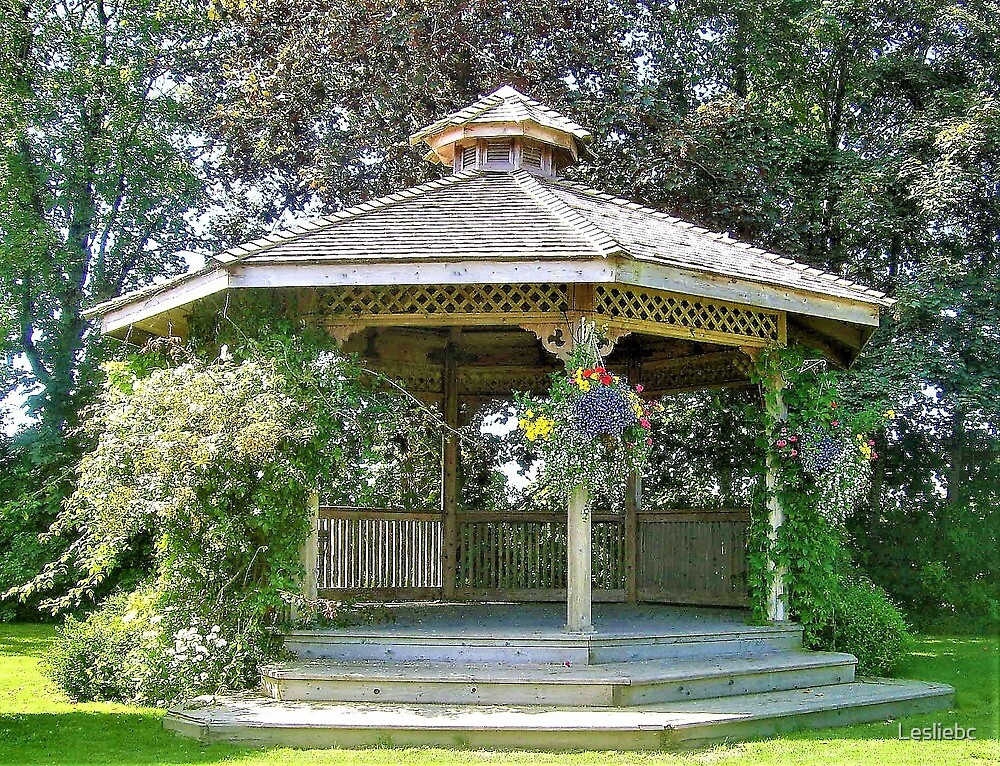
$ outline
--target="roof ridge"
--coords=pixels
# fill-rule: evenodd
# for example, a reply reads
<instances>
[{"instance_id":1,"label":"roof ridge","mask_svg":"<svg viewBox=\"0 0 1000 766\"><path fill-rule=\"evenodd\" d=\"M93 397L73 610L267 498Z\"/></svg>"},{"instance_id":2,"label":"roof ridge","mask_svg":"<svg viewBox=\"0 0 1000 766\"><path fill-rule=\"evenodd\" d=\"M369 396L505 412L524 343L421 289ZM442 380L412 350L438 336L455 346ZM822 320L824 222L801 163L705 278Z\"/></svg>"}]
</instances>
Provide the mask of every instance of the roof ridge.
<instances>
[{"instance_id":1,"label":"roof ridge","mask_svg":"<svg viewBox=\"0 0 1000 766\"><path fill-rule=\"evenodd\" d=\"M509 86L505 85L465 106L446 115L409 135L409 144L414 145L448 125L462 125L473 121L489 110L507 103L519 103L537 112L548 123L548 127L570 133L580 140L585 140L593 136L588 129L549 106ZM529 120L540 121L538 117L529 114Z\"/></svg>"},{"instance_id":2,"label":"roof ridge","mask_svg":"<svg viewBox=\"0 0 1000 766\"><path fill-rule=\"evenodd\" d=\"M576 230L593 244L596 250L604 257L625 252L625 248L606 230L589 221L546 187L544 183L529 172L519 169L509 173L518 185L547 208L558 218Z\"/></svg>"},{"instance_id":3,"label":"roof ridge","mask_svg":"<svg viewBox=\"0 0 1000 766\"><path fill-rule=\"evenodd\" d=\"M848 287L876 298L888 298L886 293L873 289L830 271L815 268L788 256L775 253L731 237L728 233L712 231L663 212L630 200L608 194L583 184L566 179L554 178L549 183L560 185L626 208L643 212L691 230L696 233L707 235L717 240L751 253L762 256L768 260L806 271L815 276L819 276L843 287Z\"/></svg>"},{"instance_id":4,"label":"roof ridge","mask_svg":"<svg viewBox=\"0 0 1000 766\"><path fill-rule=\"evenodd\" d=\"M346 220L352 220L368 213L387 208L434 190L447 187L482 175L481 170L475 169L460 172L404 189L348 207L327 215L320 216L315 220L297 224L230 248L209 257L224 265L264 252L277 246L334 226Z\"/></svg>"}]
</instances>

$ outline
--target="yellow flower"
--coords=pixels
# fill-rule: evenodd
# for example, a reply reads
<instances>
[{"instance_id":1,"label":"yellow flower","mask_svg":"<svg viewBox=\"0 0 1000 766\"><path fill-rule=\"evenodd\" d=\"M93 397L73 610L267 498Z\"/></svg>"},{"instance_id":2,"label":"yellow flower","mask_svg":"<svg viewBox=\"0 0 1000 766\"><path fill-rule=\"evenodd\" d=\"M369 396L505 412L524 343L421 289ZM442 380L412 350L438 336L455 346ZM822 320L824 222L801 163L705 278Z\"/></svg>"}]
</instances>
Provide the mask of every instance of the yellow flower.
<instances>
[{"instance_id":1,"label":"yellow flower","mask_svg":"<svg viewBox=\"0 0 1000 766\"><path fill-rule=\"evenodd\" d=\"M582 380L579 383L580 390L585 393L589 391L591 387L591 383L588 381L580 379Z\"/></svg>"},{"instance_id":2,"label":"yellow flower","mask_svg":"<svg viewBox=\"0 0 1000 766\"><path fill-rule=\"evenodd\" d=\"M884 413L885 418L888 419L894 419L896 416L895 410L890 409Z\"/></svg>"}]
</instances>

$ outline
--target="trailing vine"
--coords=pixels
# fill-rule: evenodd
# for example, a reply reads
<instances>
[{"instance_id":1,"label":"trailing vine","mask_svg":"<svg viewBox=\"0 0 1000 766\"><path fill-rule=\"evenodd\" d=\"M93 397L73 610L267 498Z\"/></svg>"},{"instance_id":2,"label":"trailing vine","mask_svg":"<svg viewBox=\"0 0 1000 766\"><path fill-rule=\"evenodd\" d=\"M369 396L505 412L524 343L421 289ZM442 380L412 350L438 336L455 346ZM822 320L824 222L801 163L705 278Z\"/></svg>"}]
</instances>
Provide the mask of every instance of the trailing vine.
<instances>
[{"instance_id":1,"label":"trailing vine","mask_svg":"<svg viewBox=\"0 0 1000 766\"><path fill-rule=\"evenodd\" d=\"M771 481L762 481L748 532L749 587L753 614L757 620L765 620L774 569L783 569L785 599L791 615L805 626L807 643L816 629L831 617L846 559L843 521L856 502L866 493L871 477L871 462L878 458L873 435L895 414L877 406L847 411L838 398L837 374L826 369L825 361L809 359L803 349L766 349L756 356L752 380L760 386L764 403L758 453L764 456L758 467ZM772 540L768 506L778 503L785 516Z\"/></svg>"}]
</instances>

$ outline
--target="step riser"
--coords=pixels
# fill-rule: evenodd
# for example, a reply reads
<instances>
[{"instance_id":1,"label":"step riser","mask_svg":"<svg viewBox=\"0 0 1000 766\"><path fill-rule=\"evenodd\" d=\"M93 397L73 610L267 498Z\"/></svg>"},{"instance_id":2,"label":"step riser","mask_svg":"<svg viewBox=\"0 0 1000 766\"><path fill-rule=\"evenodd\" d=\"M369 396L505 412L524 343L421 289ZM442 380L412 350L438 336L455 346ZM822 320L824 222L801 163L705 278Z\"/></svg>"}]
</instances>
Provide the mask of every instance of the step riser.
<instances>
[{"instance_id":1,"label":"step riser","mask_svg":"<svg viewBox=\"0 0 1000 766\"><path fill-rule=\"evenodd\" d=\"M802 649L801 633L752 634L686 641L672 640L654 641L646 639L595 644L590 651L590 664L614 663L666 659L706 659L788 651L797 651Z\"/></svg>"},{"instance_id":2,"label":"step riser","mask_svg":"<svg viewBox=\"0 0 1000 766\"><path fill-rule=\"evenodd\" d=\"M547 684L541 683L489 684L408 682L368 683L345 681L336 682L280 680L276 681L264 679L263 692L274 699L347 702L378 702L511 705L564 705L606 707L613 705L614 687L609 684Z\"/></svg>"},{"instance_id":3,"label":"step riser","mask_svg":"<svg viewBox=\"0 0 1000 766\"><path fill-rule=\"evenodd\" d=\"M765 634L756 633L715 636L647 638L606 640L597 638L580 641L471 640L439 639L433 641L400 638L368 639L332 636L289 636L284 647L302 659L328 659L346 662L372 661L415 662L420 661L510 665L565 664L582 665L662 659L710 658L801 649L801 633L794 631Z\"/></svg>"},{"instance_id":4,"label":"step riser","mask_svg":"<svg viewBox=\"0 0 1000 766\"><path fill-rule=\"evenodd\" d=\"M296 725L240 724L215 723L204 725L183 715L168 713L163 722L164 728L206 742L224 742L254 746L282 746L305 748L382 746L429 746L504 749L566 750L584 747L589 750L657 750L666 747L699 746L723 740L742 740L773 735L802 729L849 725L947 709L953 706L953 693L930 696L746 721L729 721L672 729L652 729L610 730L592 727L568 728L507 729L497 728L428 727L368 728L358 726L316 727Z\"/></svg>"},{"instance_id":5,"label":"step riser","mask_svg":"<svg viewBox=\"0 0 1000 766\"><path fill-rule=\"evenodd\" d=\"M742 722L730 722L713 726L691 727L665 732L665 744L677 746L694 747L705 745L725 739L742 740L767 737L800 730L847 726L878 721L886 721L902 717L951 709L954 705L954 698L952 694L871 704Z\"/></svg>"},{"instance_id":6,"label":"step riser","mask_svg":"<svg viewBox=\"0 0 1000 766\"><path fill-rule=\"evenodd\" d=\"M658 684L646 684L617 687L612 705L627 706L663 702L673 702L688 699L707 699L755 693L819 687L854 681L854 664L836 666L742 674Z\"/></svg>"},{"instance_id":7,"label":"step riser","mask_svg":"<svg viewBox=\"0 0 1000 766\"><path fill-rule=\"evenodd\" d=\"M362 728L321 729L317 728L278 727L213 726L207 730L199 725L167 716L163 721L164 728L185 736L197 738L204 743L226 743L257 747L281 746L310 749L325 748L398 747L437 747L467 749L530 750L575 750L582 746L594 751L632 750L659 750L663 745L663 731L629 731L623 739L622 732L593 730L536 730L396 729L390 731Z\"/></svg>"},{"instance_id":8,"label":"step riser","mask_svg":"<svg viewBox=\"0 0 1000 766\"><path fill-rule=\"evenodd\" d=\"M751 672L708 678L672 679L668 682L632 683L491 683L411 681L373 681L302 679L275 679L265 675L262 686L265 693L274 699L345 702L378 702L464 704L561 705L607 707L730 696L759 692L816 687L852 681L854 677L853 663L832 666Z\"/></svg>"}]
</instances>

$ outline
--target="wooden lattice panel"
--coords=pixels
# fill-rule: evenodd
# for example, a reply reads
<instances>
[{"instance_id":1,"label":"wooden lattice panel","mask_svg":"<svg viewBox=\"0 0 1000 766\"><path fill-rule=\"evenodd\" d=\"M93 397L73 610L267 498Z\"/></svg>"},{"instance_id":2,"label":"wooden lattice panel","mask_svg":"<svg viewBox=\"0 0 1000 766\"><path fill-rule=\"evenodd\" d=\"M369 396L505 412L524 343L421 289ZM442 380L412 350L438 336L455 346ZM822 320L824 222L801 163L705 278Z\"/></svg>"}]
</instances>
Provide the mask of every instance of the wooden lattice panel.
<instances>
[{"instance_id":1,"label":"wooden lattice panel","mask_svg":"<svg viewBox=\"0 0 1000 766\"><path fill-rule=\"evenodd\" d=\"M510 325L563 331L580 316L591 316L614 332L639 332L662 336L685 338L736 346L783 345L787 339L783 312L621 284L571 285L563 283L530 284L463 284L355 286L322 289L313 310L327 323L338 338L345 339L362 326L399 326Z\"/></svg>"},{"instance_id":2,"label":"wooden lattice panel","mask_svg":"<svg viewBox=\"0 0 1000 766\"><path fill-rule=\"evenodd\" d=\"M765 345L784 343L784 329L780 312L735 305L699 297L687 296L657 290L618 284L607 285L601 284L596 287L595 306L597 314L638 330L662 335L669 326L680 331L672 334L716 342L731 343L744 341L754 345Z\"/></svg>"},{"instance_id":3,"label":"wooden lattice panel","mask_svg":"<svg viewBox=\"0 0 1000 766\"><path fill-rule=\"evenodd\" d=\"M569 290L567 284L464 284L367 286L324 289L321 301L321 311L332 318L373 319L385 317L439 318L443 316L493 316L506 315L512 321L517 318L562 315L569 311Z\"/></svg>"}]
</instances>

